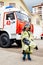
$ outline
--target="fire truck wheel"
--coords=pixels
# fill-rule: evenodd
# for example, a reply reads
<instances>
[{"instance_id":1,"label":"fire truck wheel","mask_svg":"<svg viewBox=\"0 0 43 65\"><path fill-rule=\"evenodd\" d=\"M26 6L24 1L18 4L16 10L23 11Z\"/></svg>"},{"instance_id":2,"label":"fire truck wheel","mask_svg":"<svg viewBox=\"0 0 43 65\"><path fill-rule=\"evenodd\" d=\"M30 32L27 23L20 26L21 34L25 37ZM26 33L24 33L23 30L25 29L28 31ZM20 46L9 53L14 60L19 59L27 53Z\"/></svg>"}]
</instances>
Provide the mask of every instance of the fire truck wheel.
<instances>
[{"instance_id":1,"label":"fire truck wheel","mask_svg":"<svg viewBox=\"0 0 43 65\"><path fill-rule=\"evenodd\" d=\"M8 34L4 33L2 33L0 37L0 46L4 48L6 48L10 46L10 40Z\"/></svg>"},{"instance_id":2,"label":"fire truck wheel","mask_svg":"<svg viewBox=\"0 0 43 65\"><path fill-rule=\"evenodd\" d=\"M21 40L16 40L16 45L17 43L18 47L22 47Z\"/></svg>"}]
</instances>

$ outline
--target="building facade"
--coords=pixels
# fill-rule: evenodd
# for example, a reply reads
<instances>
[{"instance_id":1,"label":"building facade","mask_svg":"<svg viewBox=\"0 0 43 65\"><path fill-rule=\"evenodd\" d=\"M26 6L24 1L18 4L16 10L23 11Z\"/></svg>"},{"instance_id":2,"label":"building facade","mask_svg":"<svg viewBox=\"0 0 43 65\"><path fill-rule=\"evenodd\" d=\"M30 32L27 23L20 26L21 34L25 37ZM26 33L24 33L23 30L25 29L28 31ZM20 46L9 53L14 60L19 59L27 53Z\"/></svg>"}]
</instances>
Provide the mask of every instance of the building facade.
<instances>
[{"instance_id":1,"label":"building facade","mask_svg":"<svg viewBox=\"0 0 43 65\"><path fill-rule=\"evenodd\" d=\"M25 11L29 16L32 16L31 12L29 10L25 4L23 0L0 0L0 7L5 6L6 6L10 5L20 9L21 10Z\"/></svg>"},{"instance_id":2,"label":"building facade","mask_svg":"<svg viewBox=\"0 0 43 65\"><path fill-rule=\"evenodd\" d=\"M38 14L43 21L43 3L42 3L39 5L33 6L32 9L33 14Z\"/></svg>"},{"instance_id":3,"label":"building facade","mask_svg":"<svg viewBox=\"0 0 43 65\"><path fill-rule=\"evenodd\" d=\"M40 25L42 28L43 31L43 3L40 4L32 7L32 13L34 16L35 22L34 22L36 25L38 20L40 24ZM36 17L37 16L39 17ZM36 18L36 19L35 20L35 18Z\"/></svg>"},{"instance_id":4,"label":"building facade","mask_svg":"<svg viewBox=\"0 0 43 65\"><path fill-rule=\"evenodd\" d=\"M43 3L40 4L32 7L32 11L33 17L31 17L35 19L32 21L35 25L36 24L39 23L42 27L43 25ZM34 21L35 22L33 22L33 21Z\"/></svg>"},{"instance_id":5,"label":"building facade","mask_svg":"<svg viewBox=\"0 0 43 65\"><path fill-rule=\"evenodd\" d=\"M40 4L32 7L32 13L33 15L31 19L34 26L35 24L36 28L34 35L35 33L36 38L41 36L37 36L39 35L38 34L40 35L43 33L43 3ZM38 27L37 28L37 26L38 26ZM37 34L36 34L36 33L37 33ZM41 34L40 34L40 33L41 33Z\"/></svg>"}]
</instances>

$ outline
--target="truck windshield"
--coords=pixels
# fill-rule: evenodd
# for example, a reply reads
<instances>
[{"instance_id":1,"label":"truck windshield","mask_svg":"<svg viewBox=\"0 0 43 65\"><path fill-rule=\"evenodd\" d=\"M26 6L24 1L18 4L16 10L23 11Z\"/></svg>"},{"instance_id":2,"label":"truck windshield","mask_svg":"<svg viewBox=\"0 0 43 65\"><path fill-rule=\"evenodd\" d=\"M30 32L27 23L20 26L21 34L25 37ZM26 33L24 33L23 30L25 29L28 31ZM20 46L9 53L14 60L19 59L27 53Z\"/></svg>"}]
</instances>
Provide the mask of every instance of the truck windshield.
<instances>
[{"instance_id":1,"label":"truck windshield","mask_svg":"<svg viewBox=\"0 0 43 65\"><path fill-rule=\"evenodd\" d=\"M17 18L23 21L27 21L28 23L29 19L28 16L20 12L16 12Z\"/></svg>"}]
</instances>

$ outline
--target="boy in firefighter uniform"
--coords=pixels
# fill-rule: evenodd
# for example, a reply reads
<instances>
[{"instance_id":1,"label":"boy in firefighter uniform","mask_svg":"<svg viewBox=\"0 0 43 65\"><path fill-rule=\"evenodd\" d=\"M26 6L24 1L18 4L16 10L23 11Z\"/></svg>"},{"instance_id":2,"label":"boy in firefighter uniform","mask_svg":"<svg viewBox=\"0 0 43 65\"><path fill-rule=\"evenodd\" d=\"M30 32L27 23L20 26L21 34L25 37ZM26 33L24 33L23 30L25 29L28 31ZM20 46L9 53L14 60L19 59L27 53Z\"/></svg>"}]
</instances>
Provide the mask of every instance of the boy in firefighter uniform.
<instances>
[{"instance_id":1,"label":"boy in firefighter uniform","mask_svg":"<svg viewBox=\"0 0 43 65\"><path fill-rule=\"evenodd\" d=\"M23 60L27 59L26 58L26 54L28 58L28 60L31 60L30 54L32 54L34 47L37 51L38 49L38 48L36 44L35 44L33 40L34 40L33 35L30 31L30 26L29 25L25 25L25 26L23 30L21 38L22 38L21 41L22 41L22 45L23 55Z\"/></svg>"}]
</instances>

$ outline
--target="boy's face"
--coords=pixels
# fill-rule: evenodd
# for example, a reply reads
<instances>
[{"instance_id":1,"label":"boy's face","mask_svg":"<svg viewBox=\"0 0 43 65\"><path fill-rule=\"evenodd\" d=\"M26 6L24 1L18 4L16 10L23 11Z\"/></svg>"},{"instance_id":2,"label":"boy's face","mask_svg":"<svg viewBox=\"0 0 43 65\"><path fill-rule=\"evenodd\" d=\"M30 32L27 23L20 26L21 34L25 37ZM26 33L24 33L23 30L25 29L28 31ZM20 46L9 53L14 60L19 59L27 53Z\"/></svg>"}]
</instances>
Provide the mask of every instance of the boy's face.
<instances>
[{"instance_id":1,"label":"boy's face","mask_svg":"<svg viewBox=\"0 0 43 65\"><path fill-rule=\"evenodd\" d=\"M30 28L26 28L26 31L30 30L28 29Z\"/></svg>"},{"instance_id":2,"label":"boy's face","mask_svg":"<svg viewBox=\"0 0 43 65\"><path fill-rule=\"evenodd\" d=\"M28 28L27 26L26 31L30 31L30 27Z\"/></svg>"}]
</instances>

